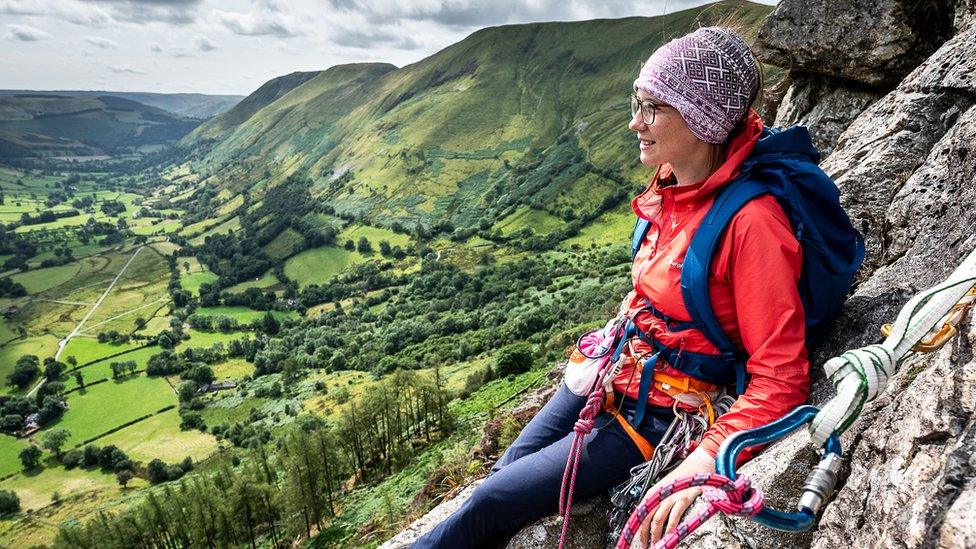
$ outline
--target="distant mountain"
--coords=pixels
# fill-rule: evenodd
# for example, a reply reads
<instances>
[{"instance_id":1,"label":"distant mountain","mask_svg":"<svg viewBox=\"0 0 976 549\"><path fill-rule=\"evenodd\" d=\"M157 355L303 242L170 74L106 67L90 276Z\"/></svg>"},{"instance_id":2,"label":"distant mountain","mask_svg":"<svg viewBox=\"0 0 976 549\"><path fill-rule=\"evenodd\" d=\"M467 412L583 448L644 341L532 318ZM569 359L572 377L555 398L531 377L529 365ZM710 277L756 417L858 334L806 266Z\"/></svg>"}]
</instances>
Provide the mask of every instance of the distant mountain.
<instances>
[{"instance_id":1,"label":"distant mountain","mask_svg":"<svg viewBox=\"0 0 976 549\"><path fill-rule=\"evenodd\" d=\"M51 95L43 93L28 93L16 95L0 96L0 158L110 154L156 150L161 146L170 145L199 125L199 120L177 116L161 109L119 97L105 96L96 97Z\"/></svg>"},{"instance_id":2,"label":"distant mountain","mask_svg":"<svg viewBox=\"0 0 976 549\"><path fill-rule=\"evenodd\" d=\"M296 72L270 80L264 84L257 90L238 102L230 109L197 128L187 139L193 141L200 139L215 140L226 136L227 132L244 122L259 110L270 104L293 89L318 75L322 71Z\"/></svg>"},{"instance_id":3,"label":"distant mountain","mask_svg":"<svg viewBox=\"0 0 976 549\"><path fill-rule=\"evenodd\" d=\"M641 62L664 41L698 27L736 18L751 37L772 7L739 0L729 0L660 17L510 25L483 29L419 62L397 69L387 65L346 65L330 68L268 103L278 82L271 81L241 103L241 113L209 121L179 143L191 150L191 167L205 176L208 189L226 188L228 197L249 190L256 198L294 174L308 177L313 195L342 214L362 217L369 224L414 226L448 219L457 227L471 227L506 216L521 204L572 220L608 203L616 203L648 174L639 164L635 139L626 126L630 116L628 97Z\"/></svg>"},{"instance_id":4,"label":"distant mountain","mask_svg":"<svg viewBox=\"0 0 976 549\"><path fill-rule=\"evenodd\" d=\"M51 91L20 90L0 90L0 96L32 94L39 94L58 95L72 97L80 96L89 97L116 97L130 100L161 109L178 116L201 119L206 119L224 112L236 105L245 96L231 95L210 95L194 93L162 93L132 92L61 90Z\"/></svg>"}]
</instances>

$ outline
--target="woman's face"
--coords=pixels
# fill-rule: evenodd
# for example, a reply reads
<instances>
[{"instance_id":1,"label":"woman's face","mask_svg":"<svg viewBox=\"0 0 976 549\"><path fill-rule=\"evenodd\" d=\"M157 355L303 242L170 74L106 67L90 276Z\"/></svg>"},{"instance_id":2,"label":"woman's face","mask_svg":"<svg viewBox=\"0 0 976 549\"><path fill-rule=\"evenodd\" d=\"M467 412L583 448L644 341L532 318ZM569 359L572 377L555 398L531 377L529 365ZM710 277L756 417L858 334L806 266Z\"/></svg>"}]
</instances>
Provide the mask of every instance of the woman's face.
<instances>
[{"instance_id":1,"label":"woman's face","mask_svg":"<svg viewBox=\"0 0 976 549\"><path fill-rule=\"evenodd\" d=\"M638 138L641 163L648 166L655 166L665 163L674 163L690 156L705 143L692 134L678 111L643 90L637 90L638 97L645 105L652 103L657 106L653 124L646 124L639 110L630 121L628 128L636 133Z\"/></svg>"}]
</instances>

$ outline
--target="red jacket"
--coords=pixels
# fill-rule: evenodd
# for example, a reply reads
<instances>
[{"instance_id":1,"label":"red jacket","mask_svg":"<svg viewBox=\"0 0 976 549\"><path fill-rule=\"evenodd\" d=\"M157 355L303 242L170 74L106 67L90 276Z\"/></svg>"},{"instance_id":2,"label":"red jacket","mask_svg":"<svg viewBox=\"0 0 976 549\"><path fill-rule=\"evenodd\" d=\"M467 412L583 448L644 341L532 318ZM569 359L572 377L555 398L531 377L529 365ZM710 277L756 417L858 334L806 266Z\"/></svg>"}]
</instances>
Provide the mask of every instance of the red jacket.
<instances>
[{"instance_id":1,"label":"red jacket","mask_svg":"<svg viewBox=\"0 0 976 549\"><path fill-rule=\"evenodd\" d=\"M745 370L751 375L747 387L731 409L710 428L701 444L713 456L721 443L731 433L767 424L805 402L809 393L809 364L806 355L804 313L797 286L801 271L801 250L786 214L774 198L766 195L748 202L733 218L719 244L709 275L710 300L721 326L732 341L749 355ZM749 156L763 128L762 120L752 111L744 128L731 139L723 165L703 182L675 188L669 164L660 166L648 189L632 201L635 214L651 221L651 226L632 266L633 290L625 299L624 308L631 314L644 306L645 295L664 314L679 321L691 320L682 300L680 285L681 264L692 236L711 205L717 190L737 175L739 165ZM710 355L719 352L697 329L669 333L662 321L647 313L636 318L639 327L667 346ZM614 388L632 398L637 398L639 374L635 376L634 365L626 363L614 382ZM652 389L648 404L670 406L670 398ZM635 354L646 354L649 346L639 341L632 346ZM684 375L665 364L666 374Z\"/></svg>"}]
</instances>

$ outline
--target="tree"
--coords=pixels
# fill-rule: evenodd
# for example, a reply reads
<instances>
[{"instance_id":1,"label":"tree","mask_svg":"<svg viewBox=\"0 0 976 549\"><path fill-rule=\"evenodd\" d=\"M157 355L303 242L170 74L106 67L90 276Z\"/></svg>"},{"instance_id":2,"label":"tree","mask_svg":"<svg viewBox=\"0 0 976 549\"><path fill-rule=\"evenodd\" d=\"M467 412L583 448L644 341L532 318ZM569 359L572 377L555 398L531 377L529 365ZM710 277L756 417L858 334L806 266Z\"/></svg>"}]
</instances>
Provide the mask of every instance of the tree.
<instances>
[{"instance_id":1,"label":"tree","mask_svg":"<svg viewBox=\"0 0 976 549\"><path fill-rule=\"evenodd\" d=\"M60 459L61 457L61 448L70 436L70 432L66 429L62 428L55 428L46 432L42 438L42 445L47 449L55 453L56 457Z\"/></svg>"},{"instance_id":2,"label":"tree","mask_svg":"<svg viewBox=\"0 0 976 549\"><path fill-rule=\"evenodd\" d=\"M121 469L116 472L116 477L118 482L124 490L126 488L127 484L134 476L134 475L131 469Z\"/></svg>"},{"instance_id":3,"label":"tree","mask_svg":"<svg viewBox=\"0 0 976 549\"><path fill-rule=\"evenodd\" d=\"M15 491L9 490L0 490L0 515L4 515L17 512L20 510L20 501Z\"/></svg>"},{"instance_id":4,"label":"tree","mask_svg":"<svg viewBox=\"0 0 976 549\"><path fill-rule=\"evenodd\" d=\"M358 241L356 248L360 253L365 255L372 253L373 250L370 242L366 236L361 236Z\"/></svg>"},{"instance_id":5,"label":"tree","mask_svg":"<svg viewBox=\"0 0 976 549\"><path fill-rule=\"evenodd\" d=\"M84 387L84 380L82 372L79 370L74 371L74 376L75 380L79 387Z\"/></svg>"},{"instance_id":6,"label":"tree","mask_svg":"<svg viewBox=\"0 0 976 549\"><path fill-rule=\"evenodd\" d=\"M200 385L193 381L185 381L180 384L178 391L178 397L181 402L189 402L196 396L199 386Z\"/></svg>"},{"instance_id":7,"label":"tree","mask_svg":"<svg viewBox=\"0 0 976 549\"><path fill-rule=\"evenodd\" d=\"M496 360L495 371L499 377L503 377L513 374L518 374L527 371L531 368L533 360L533 355L531 347L525 343L517 343L503 347L499 352Z\"/></svg>"},{"instance_id":8,"label":"tree","mask_svg":"<svg viewBox=\"0 0 976 549\"><path fill-rule=\"evenodd\" d=\"M146 470L148 478L151 483L156 484L168 480L165 462L157 458L149 462Z\"/></svg>"},{"instance_id":9,"label":"tree","mask_svg":"<svg viewBox=\"0 0 976 549\"><path fill-rule=\"evenodd\" d=\"M261 329L265 332L271 335L275 335L279 333L280 327L280 323L274 315L269 311L262 317L261 325Z\"/></svg>"},{"instance_id":10,"label":"tree","mask_svg":"<svg viewBox=\"0 0 976 549\"><path fill-rule=\"evenodd\" d=\"M61 376L65 369L65 364L50 357L47 357L44 362L45 366L44 373L45 378L49 381L55 380Z\"/></svg>"},{"instance_id":11,"label":"tree","mask_svg":"<svg viewBox=\"0 0 976 549\"><path fill-rule=\"evenodd\" d=\"M28 471L38 466L42 453L40 449L32 445L25 448L19 453L19 457L25 471Z\"/></svg>"},{"instance_id":12,"label":"tree","mask_svg":"<svg viewBox=\"0 0 976 549\"><path fill-rule=\"evenodd\" d=\"M165 330L158 335L157 339L157 343L160 348L167 349L172 349L175 345L174 339L170 333Z\"/></svg>"},{"instance_id":13,"label":"tree","mask_svg":"<svg viewBox=\"0 0 976 549\"><path fill-rule=\"evenodd\" d=\"M39 362L38 357L34 355L23 355L16 362L13 372L8 375L8 383L22 389L27 387L32 380L40 373Z\"/></svg>"}]
</instances>

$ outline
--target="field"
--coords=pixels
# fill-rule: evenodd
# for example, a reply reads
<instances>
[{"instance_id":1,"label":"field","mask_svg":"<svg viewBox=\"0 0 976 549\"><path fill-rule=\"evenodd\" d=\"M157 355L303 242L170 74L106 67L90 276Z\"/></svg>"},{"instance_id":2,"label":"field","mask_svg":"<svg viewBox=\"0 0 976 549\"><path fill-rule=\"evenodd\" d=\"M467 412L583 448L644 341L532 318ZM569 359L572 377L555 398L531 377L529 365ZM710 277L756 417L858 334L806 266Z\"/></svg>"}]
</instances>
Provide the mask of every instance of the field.
<instances>
[{"instance_id":1,"label":"field","mask_svg":"<svg viewBox=\"0 0 976 549\"><path fill-rule=\"evenodd\" d=\"M544 235L555 229L561 228L566 225L562 220L551 215L546 212L526 207L522 207L512 214L499 221L494 227L500 229L503 235L508 235L524 228L530 228L537 234Z\"/></svg>"},{"instance_id":2,"label":"field","mask_svg":"<svg viewBox=\"0 0 976 549\"><path fill-rule=\"evenodd\" d=\"M196 314L200 316L226 316L234 319L241 324L246 324L264 317L266 313L265 311L260 311L238 306L218 306L214 307L200 307L196 310ZM286 318L297 318L299 314L295 311L271 311L272 315L279 320Z\"/></svg>"},{"instance_id":3,"label":"field","mask_svg":"<svg viewBox=\"0 0 976 549\"><path fill-rule=\"evenodd\" d=\"M133 342L118 344L100 343L97 339L85 337L74 337L65 346L61 357L67 361L67 357L73 356L79 365L87 364L111 355L122 353L137 348L140 344Z\"/></svg>"},{"instance_id":4,"label":"field","mask_svg":"<svg viewBox=\"0 0 976 549\"><path fill-rule=\"evenodd\" d=\"M300 287L316 284L324 283L333 277L354 264L366 261L366 258L356 251L350 251L337 247L327 246L304 251L290 258L286 261L284 269L287 277L298 282Z\"/></svg>"},{"instance_id":5,"label":"field","mask_svg":"<svg viewBox=\"0 0 976 549\"><path fill-rule=\"evenodd\" d=\"M180 283L182 288L194 295L199 295L199 289L202 284L214 282L218 279L218 275L210 271L194 257L182 258L178 261L178 266L180 270Z\"/></svg>"},{"instance_id":6,"label":"field","mask_svg":"<svg viewBox=\"0 0 976 549\"><path fill-rule=\"evenodd\" d=\"M162 351L159 347L153 346L152 347L138 348L115 357L103 359L68 373L63 380L66 392L79 386L74 375L75 371L82 373L84 384L89 384L101 380L112 378L111 364L114 362L135 361L139 370L145 369L149 357Z\"/></svg>"},{"instance_id":7,"label":"field","mask_svg":"<svg viewBox=\"0 0 976 549\"><path fill-rule=\"evenodd\" d=\"M242 282L232 286L228 287L225 291L229 293L241 293L251 287L262 289L268 288L276 285L280 283L273 272L269 271L258 279Z\"/></svg>"},{"instance_id":8,"label":"field","mask_svg":"<svg viewBox=\"0 0 976 549\"><path fill-rule=\"evenodd\" d=\"M19 458L19 452L28 446L26 442L7 435L0 435L0 477L22 470L22 465Z\"/></svg>"},{"instance_id":9,"label":"field","mask_svg":"<svg viewBox=\"0 0 976 549\"><path fill-rule=\"evenodd\" d=\"M125 451L133 459L146 463L157 458L169 462L179 461L188 456L198 461L210 456L217 450L218 445L214 437L196 430L183 431L179 429L180 419L177 409L171 409L113 433L98 440L97 444L104 445L113 444Z\"/></svg>"},{"instance_id":10,"label":"field","mask_svg":"<svg viewBox=\"0 0 976 549\"><path fill-rule=\"evenodd\" d=\"M121 381L110 381L87 387L69 395L68 402L69 407L61 419L50 424L45 429L57 427L68 429L71 434L66 445L68 449L142 416L155 413L167 406L175 405L177 401L175 393L163 379L138 375Z\"/></svg>"}]
</instances>

